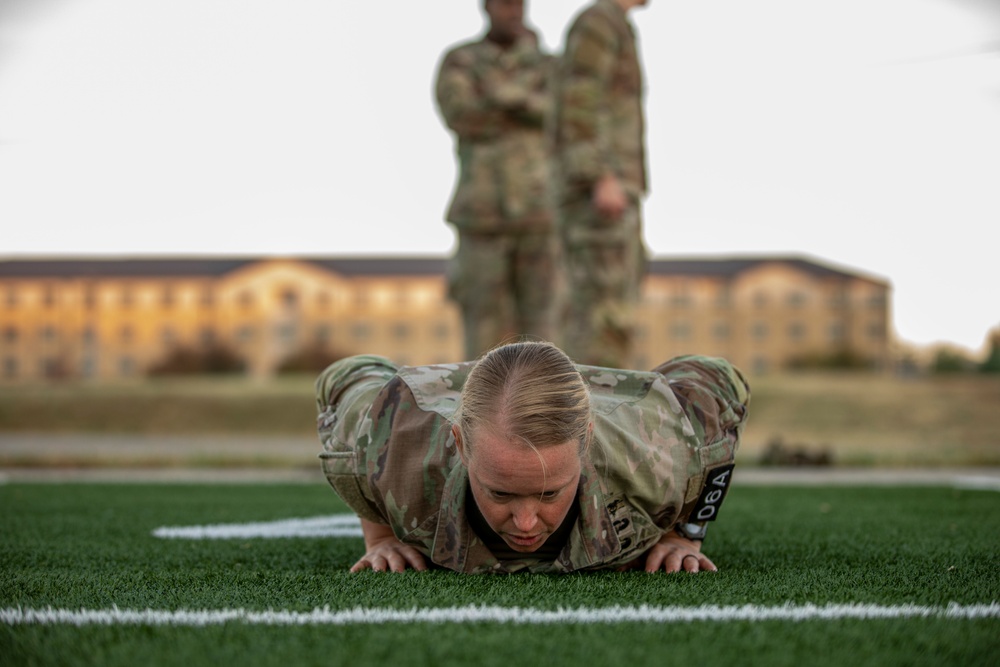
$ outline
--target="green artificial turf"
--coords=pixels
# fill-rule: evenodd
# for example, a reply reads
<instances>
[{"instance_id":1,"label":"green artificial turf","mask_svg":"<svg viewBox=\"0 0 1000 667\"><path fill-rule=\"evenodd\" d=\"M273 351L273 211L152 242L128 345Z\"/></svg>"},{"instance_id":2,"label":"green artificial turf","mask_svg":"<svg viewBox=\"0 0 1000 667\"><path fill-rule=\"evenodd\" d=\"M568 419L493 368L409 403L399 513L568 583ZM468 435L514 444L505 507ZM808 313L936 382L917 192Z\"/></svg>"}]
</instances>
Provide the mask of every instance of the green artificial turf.
<instances>
[{"instance_id":1,"label":"green artificial turf","mask_svg":"<svg viewBox=\"0 0 1000 667\"><path fill-rule=\"evenodd\" d=\"M0 487L0 607L34 609L218 609L285 610L452 607L471 604L544 609L622 606L762 605L847 603L944 605L989 603L1000 600L1000 493L942 488L734 488L704 548L721 570L713 575L610 573L563 575L466 576L441 571L400 575L346 572L363 549L360 538L164 540L150 534L156 527L273 520L344 512L330 489L317 485L13 485ZM1000 620L915 619L843 620L525 625L481 623L276 627L231 623L210 627L23 625L0 625L0 665L42 664L297 665L519 665L542 661L552 667L588 665L994 664L1000 652Z\"/></svg>"}]
</instances>

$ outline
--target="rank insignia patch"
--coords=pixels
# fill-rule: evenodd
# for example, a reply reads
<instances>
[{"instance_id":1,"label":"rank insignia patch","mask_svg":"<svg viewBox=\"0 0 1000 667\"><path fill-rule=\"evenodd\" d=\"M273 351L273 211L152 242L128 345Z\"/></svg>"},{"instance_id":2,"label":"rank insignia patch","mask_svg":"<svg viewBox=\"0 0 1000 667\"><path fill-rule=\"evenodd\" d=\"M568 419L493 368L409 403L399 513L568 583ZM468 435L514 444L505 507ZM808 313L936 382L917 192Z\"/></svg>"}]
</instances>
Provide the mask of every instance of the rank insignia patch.
<instances>
[{"instance_id":1,"label":"rank insignia patch","mask_svg":"<svg viewBox=\"0 0 1000 667\"><path fill-rule=\"evenodd\" d=\"M719 508L726 495L731 481L734 464L730 464L713 469L707 473L705 483L698 501L689 517L690 522L712 521L716 519Z\"/></svg>"}]
</instances>

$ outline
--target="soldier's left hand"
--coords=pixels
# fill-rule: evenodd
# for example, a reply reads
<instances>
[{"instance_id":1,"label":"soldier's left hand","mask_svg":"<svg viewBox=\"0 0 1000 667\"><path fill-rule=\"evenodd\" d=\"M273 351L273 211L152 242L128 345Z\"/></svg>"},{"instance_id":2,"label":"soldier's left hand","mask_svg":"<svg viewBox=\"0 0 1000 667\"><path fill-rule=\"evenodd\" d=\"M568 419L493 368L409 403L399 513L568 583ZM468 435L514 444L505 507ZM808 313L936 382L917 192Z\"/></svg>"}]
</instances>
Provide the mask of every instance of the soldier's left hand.
<instances>
[{"instance_id":1,"label":"soldier's left hand","mask_svg":"<svg viewBox=\"0 0 1000 667\"><path fill-rule=\"evenodd\" d=\"M693 573L704 571L714 571L718 569L711 560L700 551L701 542L692 541L671 532L665 534L646 554L644 571L655 572L662 570L668 573L683 571Z\"/></svg>"}]
</instances>

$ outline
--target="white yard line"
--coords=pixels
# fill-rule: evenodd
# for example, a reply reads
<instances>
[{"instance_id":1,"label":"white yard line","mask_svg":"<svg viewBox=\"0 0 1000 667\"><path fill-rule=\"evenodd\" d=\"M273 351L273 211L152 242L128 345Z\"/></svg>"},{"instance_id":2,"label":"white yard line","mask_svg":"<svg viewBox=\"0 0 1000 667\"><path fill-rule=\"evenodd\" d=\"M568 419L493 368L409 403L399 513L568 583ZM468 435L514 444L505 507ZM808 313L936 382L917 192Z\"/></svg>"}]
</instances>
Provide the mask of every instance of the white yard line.
<instances>
[{"instance_id":1,"label":"white yard line","mask_svg":"<svg viewBox=\"0 0 1000 667\"><path fill-rule=\"evenodd\" d=\"M358 516L345 514L304 518L295 518L266 522L256 522L185 526L166 526L155 529L152 533L155 537L170 539L190 539L194 540L223 539L318 537L363 537Z\"/></svg>"},{"instance_id":2,"label":"white yard line","mask_svg":"<svg viewBox=\"0 0 1000 667\"><path fill-rule=\"evenodd\" d=\"M305 612L284 610L251 611L243 609L196 610L78 609L38 609L10 608L0 609L0 622L6 625L131 625L196 627L233 623L281 626L306 625L345 625L399 623L480 623L532 625L566 624L660 623L794 621L856 619L936 618L962 620L1000 618L1000 604L994 602L987 604L961 605L954 603L947 606L851 604L756 606L654 607L650 606L564 609L548 610L515 607L473 606L437 608L388 609L384 608L333 610L326 608Z\"/></svg>"}]
</instances>

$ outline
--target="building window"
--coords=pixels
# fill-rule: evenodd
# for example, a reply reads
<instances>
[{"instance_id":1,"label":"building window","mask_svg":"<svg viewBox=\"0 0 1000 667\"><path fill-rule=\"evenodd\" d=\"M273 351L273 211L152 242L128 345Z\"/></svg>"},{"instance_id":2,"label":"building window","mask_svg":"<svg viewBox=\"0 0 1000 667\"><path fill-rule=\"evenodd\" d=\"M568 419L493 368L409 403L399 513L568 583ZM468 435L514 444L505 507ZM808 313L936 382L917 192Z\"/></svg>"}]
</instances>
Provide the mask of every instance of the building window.
<instances>
[{"instance_id":1,"label":"building window","mask_svg":"<svg viewBox=\"0 0 1000 667\"><path fill-rule=\"evenodd\" d=\"M238 298L238 302L240 306L244 309L249 309L253 307L254 303L254 295L249 291L244 291L239 294Z\"/></svg>"},{"instance_id":2,"label":"building window","mask_svg":"<svg viewBox=\"0 0 1000 667\"><path fill-rule=\"evenodd\" d=\"M794 322L788 325L788 336L790 340L797 341L803 340L806 336L806 328L804 324L798 322Z\"/></svg>"},{"instance_id":3,"label":"building window","mask_svg":"<svg viewBox=\"0 0 1000 667\"><path fill-rule=\"evenodd\" d=\"M41 341L46 342L53 342L57 340L58 336L56 329L51 325L45 325L40 329L39 333L39 337Z\"/></svg>"},{"instance_id":4,"label":"building window","mask_svg":"<svg viewBox=\"0 0 1000 667\"><path fill-rule=\"evenodd\" d=\"M8 308L13 308L17 306L18 300L18 295L16 290L12 288L7 290L5 302Z\"/></svg>"},{"instance_id":5,"label":"building window","mask_svg":"<svg viewBox=\"0 0 1000 667\"><path fill-rule=\"evenodd\" d=\"M46 285L43 292L43 305L48 308L50 308L56 305L56 291L54 287L50 285Z\"/></svg>"},{"instance_id":6,"label":"building window","mask_svg":"<svg viewBox=\"0 0 1000 667\"><path fill-rule=\"evenodd\" d=\"M756 322L751 328L751 335L754 340L763 341L768 337L768 327L766 323L762 322Z\"/></svg>"},{"instance_id":7,"label":"building window","mask_svg":"<svg viewBox=\"0 0 1000 667\"><path fill-rule=\"evenodd\" d=\"M199 332L199 338L202 345L206 347L212 345L215 341L215 331L210 327L202 327Z\"/></svg>"},{"instance_id":8,"label":"building window","mask_svg":"<svg viewBox=\"0 0 1000 667\"><path fill-rule=\"evenodd\" d=\"M118 364L119 375L123 377L130 377L134 375L136 370L136 364L134 359L129 356L119 357Z\"/></svg>"},{"instance_id":9,"label":"building window","mask_svg":"<svg viewBox=\"0 0 1000 667\"><path fill-rule=\"evenodd\" d=\"M286 323L277 326L275 330L275 334L280 341L286 343L293 343L297 337L297 332L294 324Z\"/></svg>"},{"instance_id":10,"label":"building window","mask_svg":"<svg viewBox=\"0 0 1000 667\"><path fill-rule=\"evenodd\" d=\"M885 330L884 326L880 323L872 323L867 326L868 337L873 340L882 340L885 336Z\"/></svg>"},{"instance_id":11,"label":"building window","mask_svg":"<svg viewBox=\"0 0 1000 667\"><path fill-rule=\"evenodd\" d=\"M236 332L236 338L239 343L246 343L252 341L255 335L255 331L253 327L249 325L245 325L238 328Z\"/></svg>"},{"instance_id":12,"label":"building window","mask_svg":"<svg viewBox=\"0 0 1000 667\"><path fill-rule=\"evenodd\" d=\"M87 286L84 290L83 297L83 304L85 309L90 310L95 309L97 302L97 297L95 289L91 286Z\"/></svg>"},{"instance_id":13,"label":"building window","mask_svg":"<svg viewBox=\"0 0 1000 667\"><path fill-rule=\"evenodd\" d=\"M316 302L318 309L325 310L329 309L332 300L329 293L325 292L319 292L316 296Z\"/></svg>"},{"instance_id":14,"label":"building window","mask_svg":"<svg viewBox=\"0 0 1000 667\"><path fill-rule=\"evenodd\" d=\"M298 295L292 288L285 288L279 294L279 301L282 307L288 309L292 309L296 307L298 303Z\"/></svg>"},{"instance_id":15,"label":"building window","mask_svg":"<svg viewBox=\"0 0 1000 667\"><path fill-rule=\"evenodd\" d=\"M795 309L799 309L806 305L807 300L807 296L801 292L796 291L788 294L787 300L789 308Z\"/></svg>"},{"instance_id":16,"label":"building window","mask_svg":"<svg viewBox=\"0 0 1000 667\"><path fill-rule=\"evenodd\" d=\"M688 308L692 305L693 301L692 297L686 292L680 292L672 295L670 302L671 306L680 309Z\"/></svg>"},{"instance_id":17,"label":"building window","mask_svg":"<svg viewBox=\"0 0 1000 667\"><path fill-rule=\"evenodd\" d=\"M670 327L670 335L671 339L679 341L685 341L690 339L692 331L690 323L681 321L672 323Z\"/></svg>"},{"instance_id":18,"label":"building window","mask_svg":"<svg viewBox=\"0 0 1000 667\"><path fill-rule=\"evenodd\" d=\"M315 329L315 339L318 344L323 345L332 340L333 336L333 329L331 325L325 324L320 324Z\"/></svg>"},{"instance_id":19,"label":"building window","mask_svg":"<svg viewBox=\"0 0 1000 667\"><path fill-rule=\"evenodd\" d=\"M133 341L134 335L134 331L132 327L128 325L126 325L120 328L120 339L122 343L129 343Z\"/></svg>"},{"instance_id":20,"label":"building window","mask_svg":"<svg viewBox=\"0 0 1000 667\"><path fill-rule=\"evenodd\" d=\"M11 379L17 378L19 371L18 359L14 357L4 357L3 368L4 378Z\"/></svg>"},{"instance_id":21,"label":"building window","mask_svg":"<svg viewBox=\"0 0 1000 667\"><path fill-rule=\"evenodd\" d=\"M164 345L170 345L174 343L176 339L176 334L173 328L169 327L163 327L161 330L161 340Z\"/></svg>"},{"instance_id":22,"label":"building window","mask_svg":"<svg viewBox=\"0 0 1000 667\"><path fill-rule=\"evenodd\" d=\"M135 301L133 290L129 287L123 287L121 294L121 306L124 308L129 308L133 306Z\"/></svg>"},{"instance_id":23,"label":"building window","mask_svg":"<svg viewBox=\"0 0 1000 667\"><path fill-rule=\"evenodd\" d=\"M354 340L366 340L371 336L372 330L371 326L365 322L357 322L352 325L351 330L351 335Z\"/></svg>"},{"instance_id":24,"label":"building window","mask_svg":"<svg viewBox=\"0 0 1000 667\"><path fill-rule=\"evenodd\" d=\"M729 308L732 304L732 295L730 286L724 285L718 288L715 299L715 305L719 308Z\"/></svg>"},{"instance_id":25,"label":"building window","mask_svg":"<svg viewBox=\"0 0 1000 667\"><path fill-rule=\"evenodd\" d=\"M730 336L730 328L728 323L722 322L718 322L713 326L712 333L714 338L721 341L728 340Z\"/></svg>"},{"instance_id":26,"label":"building window","mask_svg":"<svg viewBox=\"0 0 1000 667\"><path fill-rule=\"evenodd\" d=\"M44 378L49 379L57 379L66 377L67 374L65 365L61 359L57 357L48 357L41 360L41 373Z\"/></svg>"},{"instance_id":27,"label":"building window","mask_svg":"<svg viewBox=\"0 0 1000 667\"><path fill-rule=\"evenodd\" d=\"M450 328L448 324L444 322L437 322L432 327L432 334L435 339L439 341L444 341L450 339Z\"/></svg>"},{"instance_id":28,"label":"building window","mask_svg":"<svg viewBox=\"0 0 1000 667\"><path fill-rule=\"evenodd\" d=\"M81 338L83 343L89 345L95 343L97 339L96 332L92 327L88 326L83 329L81 333Z\"/></svg>"},{"instance_id":29,"label":"building window","mask_svg":"<svg viewBox=\"0 0 1000 667\"><path fill-rule=\"evenodd\" d=\"M201 306L208 308L214 305L215 299L212 289L207 287L201 290L199 300Z\"/></svg>"},{"instance_id":30,"label":"building window","mask_svg":"<svg viewBox=\"0 0 1000 667\"><path fill-rule=\"evenodd\" d=\"M9 327L5 327L3 334L3 339L5 343L12 344L16 343L19 337L19 332L17 328L12 326L7 326Z\"/></svg>"},{"instance_id":31,"label":"building window","mask_svg":"<svg viewBox=\"0 0 1000 667\"><path fill-rule=\"evenodd\" d=\"M882 309L886 307L886 298L884 294L880 293L875 293L870 296L868 300L869 308L873 309L878 310Z\"/></svg>"},{"instance_id":32,"label":"building window","mask_svg":"<svg viewBox=\"0 0 1000 667\"><path fill-rule=\"evenodd\" d=\"M161 305L166 308L172 307L175 303L176 299L174 291L171 286L165 286L161 294Z\"/></svg>"},{"instance_id":33,"label":"building window","mask_svg":"<svg viewBox=\"0 0 1000 667\"><path fill-rule=\"evenodd\" d=\"M767 306L768 299L766 292L758 291L753 296L753 304L755 308L761 309Z\"/></svg>"},{"instance_id":34,"label":"building window","mask_svg":"<svg viewBox=\"0 0 1000 667\"><path fill-rule=\"evenodd\" d=\"M842 342L845 338L845 329L843 324L839 322L836 322L828 326L828 339L832 342Z\"/></svg>"},{"instance_id":35,"label":"building window","mask_svg":"<svg viewBox=\"0 0 1000 667\"><path fill-rule=\"evenodd\" d=\"M410 336L411 328L409 324L404 322L398 322L392 325L391 332L393 337L397 340L405 340Z\"/></svg>"},{"instance_id":36,"label":"building window","mask_svg":"<svg viewBox=\"0 0 1000 667\"><path fill-rule=\"evenodd\" d=\"M847 290L843 287L838 287L832 291L830 297L830 306L835 309L840 309L846 306L848 301L847 296Z\"/></svg>"},{"instance_id":37,"label":"building window","mask_svg":"<svg viewBox=\"0 0 1000 667\"><path fill-rule=\"evenodd\" d=\"M770 369L770 363L769 359L763 356L758 356L753 359L752 364L753 371L757 374L766 374Z\"/></svg>"}]
</instances>

